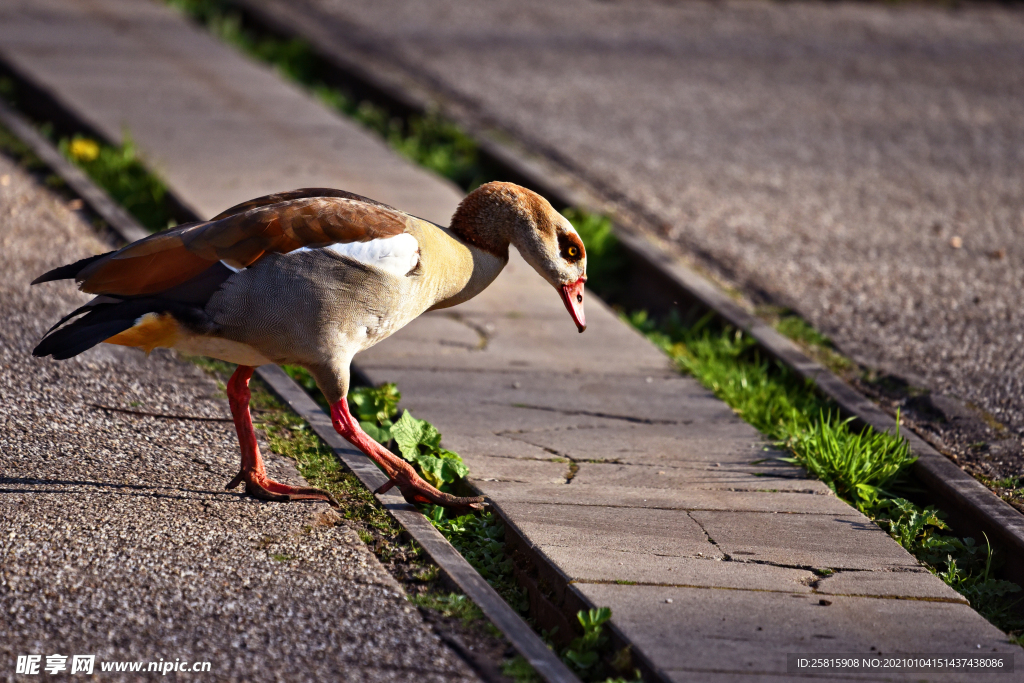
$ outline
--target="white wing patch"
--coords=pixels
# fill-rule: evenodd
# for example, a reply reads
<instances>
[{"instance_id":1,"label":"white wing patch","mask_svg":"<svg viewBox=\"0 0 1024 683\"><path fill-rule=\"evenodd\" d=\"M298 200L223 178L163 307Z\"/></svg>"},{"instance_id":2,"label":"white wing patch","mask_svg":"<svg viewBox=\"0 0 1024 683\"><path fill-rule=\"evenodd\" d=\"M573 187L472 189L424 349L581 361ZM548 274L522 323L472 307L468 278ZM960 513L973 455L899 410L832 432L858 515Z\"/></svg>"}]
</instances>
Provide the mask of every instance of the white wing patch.
<instances>
[{"instance_id":1,"label":"white wing patch","mask_svg":"<svg viewBox=\"0 0 1024 683\"><path fill-rule=\"evenodd\" d=\"M322 248L374 267L402 278L415 268L419 262L419 245L416 238L406 232L392 237L359 242L333 244ZM294 251L309 251L310 247L304 247Z\"/></svg>"}]
</instances>

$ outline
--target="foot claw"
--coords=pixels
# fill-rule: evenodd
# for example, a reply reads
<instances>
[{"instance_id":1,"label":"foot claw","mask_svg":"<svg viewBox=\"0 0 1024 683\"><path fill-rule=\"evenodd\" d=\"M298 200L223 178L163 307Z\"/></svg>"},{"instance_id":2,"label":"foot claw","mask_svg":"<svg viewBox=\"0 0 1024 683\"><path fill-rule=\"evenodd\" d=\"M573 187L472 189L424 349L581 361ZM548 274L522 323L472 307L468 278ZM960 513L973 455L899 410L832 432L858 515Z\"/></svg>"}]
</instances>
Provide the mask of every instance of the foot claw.
<instances>
[{"instance_id":1,"label":"foot claw","mask_svg":"<svg viewBox=\"0 0 1024 683\"><path fill-rule=\"evenodd\" d=\"M481 496L469 497L458 497L438 490L416 475L413 480L402 482L393 480L399 487L406 501L413 504L433 504L452 509L465 513L483 510L485 506L485 497Z\"/></svg>"},{"instance_id":2,"label":"foot claw","mask_svg":"<svg viewBox=\"0 0 1024 683\"><path fill-rule=\"evenodd\" d=\"M321 489L310 487L297 487L284 484L268 479L257 481L246 472L242 470L225 488L232 489L244 481L246 494L256 499L277 502L289 502L301 500L317 500L324 501L336 508L341 507L334 497L328 492Z\"/></svg>"}]
</instances>

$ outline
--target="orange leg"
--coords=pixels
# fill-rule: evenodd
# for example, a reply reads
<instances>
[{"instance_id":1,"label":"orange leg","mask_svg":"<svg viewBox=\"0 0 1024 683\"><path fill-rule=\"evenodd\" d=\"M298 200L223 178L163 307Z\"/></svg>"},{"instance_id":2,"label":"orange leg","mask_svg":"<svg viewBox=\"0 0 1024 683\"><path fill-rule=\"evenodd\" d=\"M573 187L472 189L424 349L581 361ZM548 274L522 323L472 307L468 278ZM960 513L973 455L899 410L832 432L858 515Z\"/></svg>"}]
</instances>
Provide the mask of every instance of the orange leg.
<instances>
[{"instance_id":1,"label":"orange leg","mask_svg":"<svg viewBox=\"0 0 1024 683\"><path fill-rule=\"evenodd\" d=\"M234 422L240 443L242 459L240 472L227 484L226 489L232 489L244 482L247 494L259 499L283 502L298 500L323 500L338 508L337 503L331 494L320 489L309 487L296 487L276 482L267 476L256 439L249 408L250 397L249 382L254 370L251 366L238 366L229 381L227 387L227 392Z\"/></svg>"},{"instance_id":2,"label":"orange leg","mask_svg":"<svg viewBox=\"0 0 1024 683\"><path fill-rule=\"evenodd\" d=\"M383 469L390 480L374 493L382 493L397 485L407 501L411 503L430 503L463 510L482 509L484 500L483 496L475 497L459 497L440 491L421 478L409 463L386 449L364 432L350 412L346 397L331 406L332 423L337 432L358 448Z\"/></svg>"}]
</instances>

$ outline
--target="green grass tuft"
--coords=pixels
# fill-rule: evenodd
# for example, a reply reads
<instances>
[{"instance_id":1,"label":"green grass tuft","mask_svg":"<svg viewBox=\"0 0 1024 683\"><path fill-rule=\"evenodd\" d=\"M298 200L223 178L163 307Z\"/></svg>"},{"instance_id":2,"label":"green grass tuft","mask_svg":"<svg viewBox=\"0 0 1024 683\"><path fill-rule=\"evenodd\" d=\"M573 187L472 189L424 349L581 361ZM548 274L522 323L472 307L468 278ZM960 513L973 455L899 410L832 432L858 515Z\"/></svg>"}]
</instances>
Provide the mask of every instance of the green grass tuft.
<instances>
[{"instance_id":1,"label":"green grass tuft","mask_svg":"<svg viewBox=\"0 0 1024 683\"><path fill-rule=\"evenodd\" d=\"M894 436L866 428L856 433L848 427L852 419L841 420L830 413L822 415L807 428L791 436L788 444L795 456L786 460L802 466L813 475L826 483L839 496L867 514L876 511L882 498L892 498L891 486L903 477L916 458L910 454L909 445L898 434Z\"/></svg>"},{"instance_id":2,"label":"green grass tuft","mask_svg":"<svg viewBox=\"0 0 1024 683\"><path fill-rule=\"evenodd\" d=\"M445 509L438 506L425 506L428 519L513 608L521 614L525 614L530 606L527 595L515 580L512 558L507 554L504 540L505 526L493 512L470 514L447 519Z\"/></svg>"},{"instance_id":3,"label":"green grass tuft","mask_svg":"<svg viewBox=\"0 0 1024 683\"><path fill-rule=\"evenodd\" d=\"M408 600L413 604L419 607L436 611L447 617L453 617L461 620L465 626L484 618L480 608L465 595L457 593L452 593L444 595L424 593L417 595L409 596Z\"/></svg>"},{"instance_id":4,"label":"green grass tuft","mask_svg":"<svg viewBox=\"0 0 1024 683\"><path fill-rule=\"evenodd\" d=\"M161 230L177 224L166 205L167 186L156 176L148 171L140 158L131 136L126 131L122 144L114 147L80 135L60 139L57 145L62 154L84 171L143 226L152 231Z\"/></svg>"},{"instance_id":5,"label":"green grass tuft","mask_svg":"<svg viewBox=\"0 0 1024 683\"><path fill-rule=\"evenodd\" d=\"M537 673L525 658L519 655L513 657L502 662L501 667L502 674L513 679L517 683L540 683L541 679Z\"/></svg>"}]
</instances>

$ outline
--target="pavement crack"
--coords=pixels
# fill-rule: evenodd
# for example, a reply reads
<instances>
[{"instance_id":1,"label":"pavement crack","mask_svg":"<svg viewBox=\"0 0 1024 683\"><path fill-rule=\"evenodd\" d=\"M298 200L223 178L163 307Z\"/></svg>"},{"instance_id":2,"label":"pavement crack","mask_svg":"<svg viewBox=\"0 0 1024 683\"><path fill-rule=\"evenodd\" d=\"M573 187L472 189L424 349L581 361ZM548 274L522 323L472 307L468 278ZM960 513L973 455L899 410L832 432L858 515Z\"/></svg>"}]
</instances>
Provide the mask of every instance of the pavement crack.
<instances>
[{"instance_id":1,"label":"pavement crack","mask_svg":"<svg viewBox=\"0 0 1024 683\"><path fill-rule=\"evenodd\" d=\"M704 525L691 514L687 512L687 516L700 528L706 539L712 546L722 554L722 561L733 561L732 556L725 552L725 551L711 536Z\"/></svg>"},{"instance_id":2,"label":"pavement crack","mask_svg":"<svg viewBox=\"0 0 1024 683\"><path fill-rule=\"evenodd\" d=\"M549 447L539 446L523 439L518 438L512 434L507 432L496 433L496 435L540 448L556 457L560 461L568 461L568 468L565 477L565 483L570 484L580 469L579 461L566 454Z\"/></svg>"}]
</instances>

